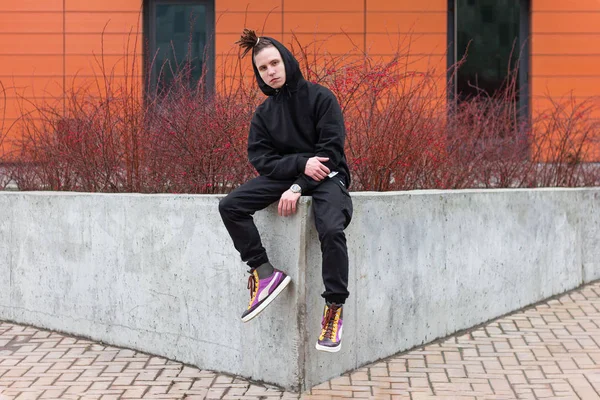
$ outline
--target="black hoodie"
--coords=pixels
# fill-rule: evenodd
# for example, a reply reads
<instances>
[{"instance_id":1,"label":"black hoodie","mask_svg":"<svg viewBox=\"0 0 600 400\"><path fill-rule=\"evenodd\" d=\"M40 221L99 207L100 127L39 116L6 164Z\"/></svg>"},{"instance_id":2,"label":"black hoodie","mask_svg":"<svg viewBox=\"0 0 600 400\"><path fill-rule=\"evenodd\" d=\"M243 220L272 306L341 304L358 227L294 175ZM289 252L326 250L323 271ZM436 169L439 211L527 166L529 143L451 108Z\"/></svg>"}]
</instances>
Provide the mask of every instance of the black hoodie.
<instances>
[{"instance_id":1,"label":"black hoodie","mask_svg":"<svg viewBox=\"0 0 600 400\"><path fill-rule=\"evenodd\" d=\"M268 97L256 110L252 119L248 142L249 159L260 175L284 180L296 178L295 182L301 186L303 193L315 188L325 180L316 181L303 173L308 159L314 156L328 157L329 161L323 163L332 171L338 171L336 177L348 187L350 183L350 175L344 151L345 129L342 113L338 101L330 90L320 85L309 82L303 78L298 62L289 50L279 42L269 37L262 37L271 41L281 54L286 74L286 83L279 89L273 89L262 80L254 62L254 50L252 54L252 64L259 87Z\"/></svg>"}]
</instances>

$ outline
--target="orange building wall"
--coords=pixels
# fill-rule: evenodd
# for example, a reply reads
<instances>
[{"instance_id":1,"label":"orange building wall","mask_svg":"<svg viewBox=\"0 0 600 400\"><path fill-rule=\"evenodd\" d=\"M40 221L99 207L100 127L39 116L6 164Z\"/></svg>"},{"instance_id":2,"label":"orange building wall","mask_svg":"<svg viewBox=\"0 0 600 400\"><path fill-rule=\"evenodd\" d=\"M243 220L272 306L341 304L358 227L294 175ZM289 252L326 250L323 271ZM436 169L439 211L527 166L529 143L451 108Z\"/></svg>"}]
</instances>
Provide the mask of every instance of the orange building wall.
<instances>
[{"instance_id":1,"label":"orange building wall","mask_svg":"<svg viewBox=\"0 0 600 400\"><path fill-rule=\"evenodd\" d=\"M137 37L141 41L141 28L140 0L106 0L102 2L93 2L82 0L1 0L0 5L0 80L6 89L6 105L0 97L0 113L5 109L5 127L10 126L21 113L31 111L34 107L27 102L41 103L55 99L63 93L63 89L78 86L84 82L91 83L101 70L96 60L101 58L104 49L104 59L109 73L114 66L114 76L118 79L124 75L124 54L141 54L141 42L135 52L133 43ZM127 50L127 38L132 42ZM141 77L138 69L134 74Z\"/></svg>"},{"instance_id":2,"label":"orange building wall","mask_svg":"<svg viewBox=\"0 0 600 400\"><path fill-rule=\"evenodd\" d=\"M242 2L238 0L216 0L216 53L221 56L229 52L245 26L254 29L261 34L274 37L286 44L290 43L293 32L302 43L327 40L328 44L327 51L334 54L344 54L352 50L355 44L363 51L378 55L392 54L398 42L398 32L405 35L411 33L424 44L418 51L422 53L443 55L446 45L446 0L429 0L425 2L402 1L392 2L385 0L332 0L328 1L314 0L252 0Z\"/></svg>"},{"instance_id":3,"label":"orange building wall","mask_svg":"<svg viewBox=\"0 0 600 400\"><path fill-rule=\"evenodd\" d=\"M63 0L48 0L43 2L32 0L2 0L0 4L0 80L6 89L5 93L0 92L0 113L5 114L5 125L9 125L20 115L17 105L19 96L25 96L31 99L41 99L58 93L62 82L63 70L63 37L62 33L63 25L62 17L63 5ZM37 89L35 92L31 89L34 85Z\"/></svg>"},{"instance_id":4,"label":"orange building wall","mask_svg":"<svg viewBox=\"0 0 600 400\"><path fill-rule=\"evenodd\" d=\"M428 0L424 2L376 0L250 0L246 1L232 0L216 0L216 48L217 84L231 74L229 66L236 64L238 51L234 44L244 27L255 29L259 35L270 36L289 46L294 41L293 36L304 46L317 43L311 50L317 48L320 55L327 53L334 57L358 55L364 52L375 57L390 58L399 47L406 50L410 40L411 68L418 70L438 68L445 72L447 0ZM246 71L250 65L248 60L243 60Z\"/></svg>"},{"instance_id":5,"label":"orange building wall","mask_svg":"<svg viewBox=\"0 0 600 400\"><path fill-rule=\"evenodd\" d=\"M545 96L549 95L556 99L562 98L571 94L580 100L600 95L600 1L594 0L532 0L531 37L531 86L532 104L534 111L547 107L548 102ZM600 118L600 113L596 116Z\"/></svg>"},{"instance_id":6,"label":"orange building wall","mask_svg":"<svg viewBox=\"0 0 600 400\"><path fill-rule=\"evenodd\" d=\"M94 58L103 52L108 72L115 65L115 78L133 74L125 71L124 55L128 54L130 63L135 57L138 67L133 73L141 83L141 57L143 46L141 0L107 0L100 2L81 0L1 0L0 5L0 80L6 88L6 103L0 96L0 113L5 108L5 129L24 111L30 110L31 106L19 99L24 98L36 102L54 98L66 88L93 80L101 70ZM314 41L326 43L319 51L337 55L365 52L375 57L389 58L399 46L404 47L410 42L411 68L418 71L435 67L443 76L446 68L447 0L414 0L215 0L216 18L216 83L232 74L224 65L234 65L237 60L237 49L234 44L244 26L256 29L261 34L274 37L289 45L293 32L304 45ZM580 99L600 95L600 2L596 0L532 0L531 89L533 111L546 106L545 93L558 98L571 92ZM245 69L249 67L249 60L244 60Z\"/></svg>"},{"instance_id":7,"label":"orange building wall","mask_svg":"<svg viewBox=\"0 0 600 400\"><path fill-rule=\"evenodd\" d=\"M107 0L100 2L81 0L1 0L0 5L0 80L7 88L6 125L10 125L23 111L28 111L33 107L17 99L21 96L38 103L59 95L66 88L92 82L101 73L98 61L103 53L106 71L113 71L116 79L132 72L125 72L124 54L129 54L129 64L135 58L139 68L143 46L141 0ZM408 1L366 0L216 0L215 7L216 16L215 59L217 83L232 72L226 70L225 65L236 65L238 49L234 45L244 27L253 28L263 35L271 36L289 45L293 32L303 45L315 41L325 44L320 47L320 51L338 55L366 52L375 56L390 57L399 46L406 46L411 37L411 69L422 70L435 66L445 69L446 23L446 0ZM138 67L134 74L141 80L141 73ZM245 68L249 67L248 60L243 60Z\"/></svg>"}]
</instances>

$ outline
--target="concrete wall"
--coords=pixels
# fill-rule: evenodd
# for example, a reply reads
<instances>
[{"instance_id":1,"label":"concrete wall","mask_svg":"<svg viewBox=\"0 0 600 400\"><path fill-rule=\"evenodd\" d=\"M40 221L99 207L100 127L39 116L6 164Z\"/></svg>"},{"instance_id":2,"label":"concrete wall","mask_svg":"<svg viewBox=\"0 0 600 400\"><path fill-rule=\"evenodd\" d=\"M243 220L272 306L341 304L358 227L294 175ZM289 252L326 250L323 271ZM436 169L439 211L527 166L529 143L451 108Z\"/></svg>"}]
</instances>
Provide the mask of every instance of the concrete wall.
<instances>
[{"instance_id":1,"label":"concrete wall","mask_svg":"<svg viewBox=\"0 0 600 400\"><path fill-rule=\"evenodd\" d=\"M332 355L315 351L322 310L319 245L312 219L311 198L302 198L297 215L288 219L278 218L274 206L256 215L257 225L265 234L263 240L273 262L291 275L294 284L258 318L244 325L239 319L249 300L245 270L218 216L217 206L220 196L75 194L71 193L0 193L0 277L0 318L76 334L186 362L207 369L228 372L301 390L359 366L464 329L600 277L599 214L600 189L420 191L387 193L353 193L354 219L347 232L351 263L350 296L346 306L343 351Z\"/></svg>"}]
</instances>

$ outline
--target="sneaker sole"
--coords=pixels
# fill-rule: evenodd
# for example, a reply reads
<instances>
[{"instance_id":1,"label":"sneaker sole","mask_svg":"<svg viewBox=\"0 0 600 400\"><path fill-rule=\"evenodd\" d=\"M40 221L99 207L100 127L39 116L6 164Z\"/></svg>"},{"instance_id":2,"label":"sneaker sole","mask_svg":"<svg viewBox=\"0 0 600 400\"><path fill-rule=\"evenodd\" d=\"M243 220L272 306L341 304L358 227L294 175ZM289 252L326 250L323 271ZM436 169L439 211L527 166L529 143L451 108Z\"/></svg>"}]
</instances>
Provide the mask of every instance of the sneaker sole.
<instances>
[{"instance_id":1,"label":"sneaker sole","mask_svg":"<svg viewBox=\"0 0 600 400\"><path fill-rule=\"evenodd\" d=\"M259 314L284 290L291 281L291 277L287 276L275 290L271 295L252 312L241 319L244 322L248 322Z\"/></svg>"},{"instance_id":2,"label":"sneaker sole","mask_svg":"<svg viewBox=\"0 0 600 400\"><path fill-rule=\"evenodd\" d=\"M316 348L317 350L326 352L335 353L341 350L341 342L338 346L334 347L322 346L318 344L318 341L316 344Z\"/></svg>"}]
</instances>

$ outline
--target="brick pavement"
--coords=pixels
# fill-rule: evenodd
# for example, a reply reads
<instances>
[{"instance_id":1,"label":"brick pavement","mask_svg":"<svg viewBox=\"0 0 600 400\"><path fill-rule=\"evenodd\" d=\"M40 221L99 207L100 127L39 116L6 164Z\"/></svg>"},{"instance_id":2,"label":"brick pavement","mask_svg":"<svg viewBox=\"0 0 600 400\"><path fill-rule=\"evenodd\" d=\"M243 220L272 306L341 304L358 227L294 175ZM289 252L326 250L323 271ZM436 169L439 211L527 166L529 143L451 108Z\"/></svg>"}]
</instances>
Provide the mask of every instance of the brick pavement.
<instances>
[{"instance_id":1,"label":"brick pavement","mask_svg":"<svg viewBox=\"0 0 600 400\"><path fill-rule=\"evenodd\" d=\"M600 399L600 281L577 290L471 330L367 366L318 386L300 396L246 380L190 367L161 358L38 329L0 322L0 400L53 399L286 399L326 400L341 398L409 399Z\"/></svg>"}]
</instances>

